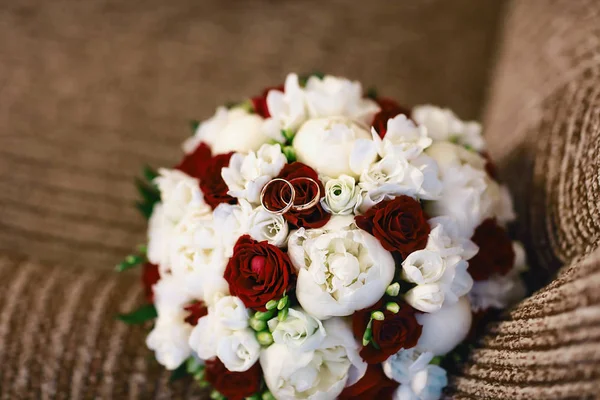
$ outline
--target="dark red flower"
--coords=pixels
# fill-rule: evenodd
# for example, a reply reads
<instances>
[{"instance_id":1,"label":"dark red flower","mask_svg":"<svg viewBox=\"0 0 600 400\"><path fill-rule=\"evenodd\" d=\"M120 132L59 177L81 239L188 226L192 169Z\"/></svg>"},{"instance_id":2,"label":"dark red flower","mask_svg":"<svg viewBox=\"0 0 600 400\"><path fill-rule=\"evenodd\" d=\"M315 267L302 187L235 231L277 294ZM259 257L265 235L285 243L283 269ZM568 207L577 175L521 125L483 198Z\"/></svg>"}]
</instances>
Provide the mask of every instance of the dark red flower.
<instances>
[{"instance_id":1,"label":"dark red flower","mask_svg":"<svg viewBox=\"0 0 600 400\"><path fill-rule=\"evenodd\" d=\"M392 118L400 114L405 114L409 119L410 113L410 109L400 106L397 102L392 99L388 98L377 98L375 101L377 102L381 109L375 116L372 125L382 139L387 133L387 121Z\"/></svg>"},{"instance_id":2,"label":"dark red flower","mask_svg":"<svg viewBox=\"0 0 600 400\"><path fill-rule=\"evenodd\" d=\"M199 319L207 315L208 314L208 310L204 302L200 301L194 301L194 302L184 307L184 309L190 313L185 319L185 322L193 326L197 325Z\"/></svg>"},{"instance_id":3,"label":"dark red flower","mask_svg":"<svg viewBox=\"0 0 600 400\"><path fill-rule=\"evenodd\" d=\"M205 168L200 177L200 187L203 193L205 202L214 209L221 203L236 204L238 200L227 194L229 189L221 174L222 169L228 166L232 153L227 154L221 154L213 157L206 163Z\"/></svg>"},{"instance_id":4,"label":"dark red flower","mask_svg":"<svg viewBox=\"0 0 600 400\"><path fill-rule=\"evenodd\" d=\"M483 152L479 154L486 160L486 162L484 167L486 172L490 177L491 178L496 181L500 181L499 180L497 169L496 166L488 152Z\"/></svg>"},{"instance_id":5,"label":"dark red flower","mask_svg":"<svg viewBox=\"0 0 600 400\"><path fill-rule=\"evenodd\" d=\"M357 382L353 385L344 389L342 393L339 395L338 399L343 400L370 400L374 399L381 400L392 400L395 391L400 384L388 378L384 373L381 364L370 364L367 368L365 375Z\"/></svg>"},{"instance_id":6,"label":"dark red flower","mask_svg":"<svg viewBox=\"0 0 600 400\"><path fill-rule=\"evenodd\" d=\"M369 209L363 216L356 216L355 220L358 227L368 232L377 238L386 250L396 252L405 258L412 252L425 248L430 230L430 227L427 221L427 217L421 208L420 203L411 197L403 195L390 200L382 201Z\"/></svg>"},{"instance_id":7,"label":"dark red flower","mask_svg":"<svg viewBox=\"0 0 600 400\"><path fill-rule=\"evenodd\" d=\"M267 101L266 101L269 91L274 90L284 92L284 88L283 84L278 86L266 88L259 96L252 97L251 99L255 113L264 118L268 118L271 116L267 106Z\"/></svg>"},{"instance_id":8,"label":"dark red flower","mask_svg":"<svg viewBox=\"0 0 600 400\"><path fill-rule=\"evenodd\" d=\"M144 289L145 297L149 303L153 303L154 299L153 285L157 283L160 278L159 266L148 262L143 265L141 278Z\"/></svg>"},{"instance_id":9,"label":"dark red flower","mask_svg":"<svg viewBox=\"0 0 600 400\"><path fill-rule=\"evenodd\" d=\"M407 349L414 347L417 343L422 333L422 327L417 321L415 316L417 311L406 303L399 303L400 307L399 312L395 314L383 308L383 302L381 301L371 307L355 312L352 317L352 325L354 337L361 342L371 316L372 311L381 310L385 317L383 321L373 320L372 325L372 342L362 348L360 352L361 357L369 364L376 364L384 361L402 348ZM377 347L373 346L374 341Z\"/></svg>"},{"instance_id":10,"label":"dark red flower","mask_svg":"<svg viewBox=\"0 0 600 400\"><path fill-rule=\"evenodd\" d=\"M324 188L315 170L304 164L299 162L293 162L284 166L277 178L285 179L293 185L295 192L295 197L294 204L298 205L307 204L317 196L317 188L315 184L308 180L301 178L310 178L319 184L320 198L324 197L325 193ZM295 228L303 227L309 229L319 228L325 225L332 216L324 210L319 200L316 205L305 210L297 210L291 209L282 216ZM265 203L270 208L276 210L283 209L289 201L290 197L290 193L289 186L284 184L280 186L273 183L268 189L265 194Z\"/></svg>"},{"instance_id":11,"label":"dark red flower","mask_svg":"<svg viewBox=\"0 0 600 400\"><path fill-rule=\"evenodd\" d=\"M202 142L192 153L186 154L183 159L175 168L185 173L190 176L197 178L200 178L206 169L211 159L211 149L206 143Z\"/></svg>"},{"instance_id":12,"label":"dark red flower","mask_svg":"<svg viewBox=\"0 0 600 400\"><path fill-rule=\"evenodd\" d=\"M247 235L239 238L234 248L233 255L230 259L225 271L224 276L229 285L230 294L240 298L246 307L262 311L266 311L265 305L269 300L281 298L286 290L290 288L295 277L291 263L288 255L275 246L269 244L265 241L257 242Z\"/></svg>"},{"instance_id":13,"label":"dark red flower","mask_svg":"<svg viewBox=\"0 0 600 400\"><path fill-rule=\"evenodd\" d=\"M211 385L215 389L229 400L242 400L253 395L260 391L261 385L262 371L258 362L254 364L251 368L243 372L235 372L229 371L219 359L215 357L214 359L205 361L205 378Z\"/></svg>"},{"instance_id":14,"label":"dark red flower","mask_svg":"<svg viewBox=\"0 0 600 400\"><path fill-rule=\"evenodd\" d=\"M505 229L498 225L495 219L492 218L484 220L477 228L471 240L480 248L475 257L469 260L469 264L468 271L475 281L487 280L493 274L505 275L512 269L515 259L515 254L510 237Z\"/></svg>"}]
</instances>

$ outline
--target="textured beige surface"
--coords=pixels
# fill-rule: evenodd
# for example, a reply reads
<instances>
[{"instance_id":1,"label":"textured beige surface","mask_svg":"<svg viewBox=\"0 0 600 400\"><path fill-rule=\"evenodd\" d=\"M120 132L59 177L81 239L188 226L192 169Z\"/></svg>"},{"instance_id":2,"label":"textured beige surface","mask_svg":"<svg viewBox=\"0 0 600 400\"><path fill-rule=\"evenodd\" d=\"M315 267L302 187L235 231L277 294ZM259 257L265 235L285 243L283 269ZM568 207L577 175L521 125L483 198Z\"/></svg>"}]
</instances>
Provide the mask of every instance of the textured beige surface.
<instances>
[{"instance_id":1,"label":"textured beige surface","mask_svg":"<svg viewBox=\"0 0 600 400\"><path fill-rule=\"evenodd\" d=\"M143 164L171 166L180 155L179 143L189 134L188 120L208 118L219 104L258 93L264 87L279 83L289 71L307 72L315 69L348 76L380 87L382 94L391 95L408 104L428 101L451 106L466 117L475 117L481 109L483 89L492 48L494 30L502 2L458 0L451 2L426 0L418 2L272 1L223 1L219 0L147 1L55 0L43 1L0 2L0 250L31 256L39 260L108 268L143 240L144 223L132 206L136 196L132 180Z\"/></svg>"}]
</instances>

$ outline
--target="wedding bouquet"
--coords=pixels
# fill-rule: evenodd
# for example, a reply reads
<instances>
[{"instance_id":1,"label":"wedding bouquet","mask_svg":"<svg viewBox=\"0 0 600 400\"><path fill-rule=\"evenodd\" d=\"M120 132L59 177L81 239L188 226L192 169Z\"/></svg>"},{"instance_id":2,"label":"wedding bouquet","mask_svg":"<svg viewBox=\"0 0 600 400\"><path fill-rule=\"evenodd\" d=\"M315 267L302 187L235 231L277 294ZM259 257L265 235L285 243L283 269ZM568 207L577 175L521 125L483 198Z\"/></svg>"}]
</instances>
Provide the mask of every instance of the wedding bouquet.
<instances>
[{"instance_id":1,"label":"wedding bouquet","mask_svg":"<svg viewBox=\"0 0 600 400\"><path fill-rule=\"evenodd\" d=\"M446 372L464 358L481 319L523 297L525 289L520 275L525 265L523 249L507 235L506 224L515 218L507 189L498 183L478 123L461 121L451 111L431 106L405 108L371 90L365 94L360 83L332 76L289 74L283 86L266 89L261 95L217 110L214 116L194 127L194 135L183 143L184 157L173 169L146 170L147 181L137 182L144 199L138 206L149 219L148 244L118 266L119 271L141 264L148 304L120 318L131 323L154 321L146 342L159 363L177 375L190 374L204 387L210 386L212 399L439 399L447 382Z\"/></svg>"}]
</instances>

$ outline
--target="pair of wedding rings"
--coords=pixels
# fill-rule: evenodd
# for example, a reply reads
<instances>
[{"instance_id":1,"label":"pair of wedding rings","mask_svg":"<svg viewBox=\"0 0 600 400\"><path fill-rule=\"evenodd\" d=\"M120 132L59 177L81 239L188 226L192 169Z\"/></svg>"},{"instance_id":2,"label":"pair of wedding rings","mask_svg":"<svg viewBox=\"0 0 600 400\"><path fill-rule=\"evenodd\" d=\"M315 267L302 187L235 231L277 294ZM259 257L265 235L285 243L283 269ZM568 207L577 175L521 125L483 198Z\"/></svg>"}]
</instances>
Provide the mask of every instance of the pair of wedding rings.
<instances>
[{"instance_id":1,"label":"pair of wedding rings","mask_svg":"<svg viewBox=\"0 0 600 400\"><path fill-rule=\"evenodd\" d=\"M320 185L314 179L307 177L292 178L290 181L282 178L275 178L268 182L263 188L260 195L261 204L266 211L276 215L282 215L291 210L300 211L309 209L317 205L320 199ZM296 192L293 182L307 181L316 187L316 193L311 201L304 204L295 204ZM286 204L282 209L273 209L268 206L265 201L265 195L267 192L268 188L278 182L283 182L284 185L280 188L279 196L280 200ZM289 187L289 200L284 200L284 190Z\"/></svg>"}]
</instances>

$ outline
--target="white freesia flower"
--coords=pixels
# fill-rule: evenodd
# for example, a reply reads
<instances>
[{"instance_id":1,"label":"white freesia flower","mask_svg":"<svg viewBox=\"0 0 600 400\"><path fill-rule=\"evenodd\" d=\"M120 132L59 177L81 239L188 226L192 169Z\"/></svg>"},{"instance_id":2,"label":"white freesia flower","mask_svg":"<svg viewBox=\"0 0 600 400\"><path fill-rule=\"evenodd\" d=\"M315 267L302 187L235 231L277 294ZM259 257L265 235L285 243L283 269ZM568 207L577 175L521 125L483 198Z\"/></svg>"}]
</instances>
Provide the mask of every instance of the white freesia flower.
<instances>
[{"instance_id":1,"label":"white freesia flower","mask_svg":"<svg viewBox=\"0 0 600 400\"><path fill-rule=\"evenodd\" d=\"M284 246L286 244L289 230L287 222L282 215L277 215L269 212L260 205L253 210L249 217L248 232L251 237L257 241L266 241L270 244L280 247Z\"/></svg>"},{"instance_id":2,"label":"white freesia flower","mask_svg":"<svg viewBox=\"0 0 600 400\"><path fill-rule=\"evenodd\" d=\"M244 109L239 107L228 109L224 107L218 107L214 116L199 125L193 137L190 138L184 142L183 148L186 153L192 153L202 141L210 146L214 155L232 152L246 152L259 150L260 146L267 142L269 138L262 130L263 119L256 114L250 113Z\"/></svg>"},{"instance_id":3,"label":"white freesia flower","mask_svg":"<svg viewBox=\"0 0 600 400\"><path fill-rule=\"evenodd\" d=\"M233 254L233 249L239 237L247 233L250 225L250 218L253 211L252 205L243 199L239 199L238 204L233 205L225 203L220 204L214 209L213 216L215 233L218 240L223 248L224 256L230 258Z\"/></svg>"},{"instance_id":4,"label":"white freesia flower","mask_svg":"<svg viewBox=\"0 0 600 400\"><path fill-rule=\"evenodd\" d=\"M156 308L158 316L155 325L146 340L147 347L154 351L157 360L168 369L172 370L176 368L191 355L191 349L188 343L188 339L191 332L191 326L184 321L186 316L184 306L194 299L191 296L181 289L183 283L182 280L174 276L167 274L160 279L153 287L154 295L154 304Z\"/></svg>"},{"instance_id":5,"label":"white freesia flower","mask_svg":"<svg viewBox=\"0 0 600 400\"><path fill-rule=\"evenodd\" d=\"M426 211L433 216L447 216L452 218L456 221L461 237L471 237L477 226L487 218L494 216L499 207L499 202L503 201L498 185L492 181L484 169L485 161L482 157L459 146L445 142L436 142L426 150L427 154L434 158L440 166L440 172L443 187L439 199L426 203Z\"/></svg>"},{"instance_id":6,"label":"white freesia flower","mask_svg":"<svg viewBox=\"0 0 600 400\"><path fill-rule=\"evenodd\" d=\"M410 385L411 382L416 373L426 368L434 357L434 353L428 352L414 347L410 349L402 349L390 357L382 363L383 370L387 377L395 381L405 385Z\"/></svg>"},{"instance_id":7,"label":"white freesia flower","mask_svg":"<svg viewBox=\"0 0 600 400\"><path fill-rule=\"evenodd\" d=\"M248 370L258 359L260 351L260 345L256 339L254 333L248 326L248 312L239 298L231 296L223 296L214 305L209 307L207 315L199 319L198 323L191 333L189 340L189 345L197 354L200 358L206 360L217 356L228 370L240 372Z\"/></svg>"},{"instance_id":8,"label":"white freesia flower","mask_svg":"<svg viewBox=\"0 0 600 400\"><path fill-rule=\"evenodd\" d=\"M279 400L286 400L301 399L314 400L335 399L345 387L356 383L365 373L367 365L358 354L360 348L353 336L350 327L341 318L334 318L324 322L325 338L315 350L298 352L292 348L285 345L276 343L263 350L260 357L261 366L264 372L265 381L272 394Z\"/></svg>"},{"instance_id":9,"label":"white freesia flower","mask_svg":"<svg viewBox=\"0 0 600 400\"><path fill-rule=\"evenodd\" d=\"M320 346L326 335L323 325L320 320L304 312L300 309L293 308L289 308L289 313L287 317L284 321L279 321L275 318L268 321L269 330L272 332L274 343L284 345L291 349L301 352L305 352L314 350Z\"/></svg>"},{"instance_id":10,"label":"white freesia flower","mask_svg":"<svg viewBox=\"0 0 600 400\"><path fill-rule=\"evenodd\" d=\"M325 180L325 196L321 199L321 203L326 212L336 215L351 215L362 200L360 190L356 185L356 181L353 177L346 175L342 175L335 179L329 179Z\"/></svg>"},{"instance_id":11,"label":"white freesia flower","mask_svg":"<svg viewBox=\"0 0 600 400\"><path fill-rule=\"evenodd\" d=\"M337 216L321 229L300 229L291 234L288 243L288 253L292 262L298 273L296 292L299 302L305 311L320 319L326 319L330 317L351 315L354 311L368 307L376 303L382 296L394 277L395 267L393 258L389 252L384 249L377 239L354 225L352 217Z\"/></svg>"},{"instance_id":12,"label":"white freesia flower","mask_svg":"<svg viewBox=\"0 0 600 400\"><path fill-rule=\"evenodd\" d=\"M448 384L447 373L444 369L436 365L428 365L425 369L421 370L414 375L410 383L406 385L402 385L395 391L393 399L396 400L436 400L440 399L444 388Z\"/></svg>"},{"instance_id":13,"label":"white freesia flower","mask_svg":"<svg viewBox=\"0 0 600 400\"><path fill-rule=\"evenodd\" d=\"M417 344L417 348L422 349L437 355L444 355L452 350L465 339L471 327L472 317L469 301L467 296L463 296L457 303L450 305L445 305L437 311L432 313L425 313L416 315L417 320L422 327L422 333Z\"/></svg>"},{"instance_id":14,"label":"white freesia flower","mask_svg":"<svg viewBox=\"0 0 600 400\"><path fill-rule=\"evenodd\" d=\"M370 124L376 114L380 109L376 102L363 96L363 91L360 82L353 81L343 78L327 75L322 78L315 76L310 76L306 84L305 93L308 112L311 118L316 118L342 116L353 120L363 124Z\"/></svg>"},{"instance_id":15,"label":"white freesia flower","mask_svg":"<svg viewBox=\"0 0 600 400\"><path fill-rule=\"evenodd\" d=\"M161 168L158 176L154 179L154 183L159 187L164 214L176 224L189 209L196 209L205 213L210 213L211 209L205 202L203 194L199 187L199 183L197 179L193 178L178 170L173 170Z\"/></svg>"},{"instance_id":16,"label":"white freesia flower","mask_svg":"<svg viewBox=\"0 0 600 400\"><path fill-rule=\"evenodd\" d=\"M359 138L367 139L371 136L367 130L353 121L343 117L329 117L325 118L318 118L309 120L302 125L294 138L293 145L298 161L306 164L314 169L321 175L331 178L336 178L342 175L359 176L350 167L351 156L354 150L355 143Z\"/></svg>"},{"instance_id":17,"label":"white freesia flower","mask_svg":"<svg viewBox=\"0 0 600 400\"><path fill-rule=\"evenodd\" d=\"M173 275L184 278L183 288L195 298L203 300L210 305L215 293L228 293L228 285L223 276L227 262L227 258L215 232L215 226L212 214L206 214L192 209L175 228L173 233L170 252L170 264Z\"/></svg>"},{"instance_id":18,"label":"white freesia flower","mask_svg":"<svg viewBox=\"0 0 600 400\"><path fill-rule=\"evenodd\" d=\"M159 202L154 206L152 214L149 220L147 238L148 236L147 254L148 260L152 263L158 265L162 276L170 269L170 245L175 224L166 215L162 203Z\"/></svg>"},{"instance_id":19,"label":"white freesia flower","mask_svg":"<svg viewBox=\"0 0 600 400\"><path fill-rule=\"evenodd\" d=\"M229 189L228 194L234 197L244 199L253 204L258 204L260 201L260 193L265 184L278 175L282 168L288 162L285 156L281 151L280 145L273 145L265 144L256 152L251 152L245 155L240 153L234 153L230 160L229 166L222 169L222 176Z\"/></svg>"},{"instance_id":20,"label":"white freesia flower","mask_svg":"<svg viewBox=\"0 0 600 400\"><path fill-rule=\"evenodd\" d=\"M436 141L454 141L463 146L468 146L477 151L484 151L485 143L481 131L481 125L476 122L468 122L462 121L450 110L429 105L415 106L412 112L412 118L418 123L427 127L429 136Z\"/></svg>"},{"instance_id":21,"label":"white freesia flower","mask_svg":"<svg viewBox=\"0 0 600 400\"><path fill-rule=\"evenodd\" d=\"M268 109L271 117L266 120L262 128L269 137L280 142L285 141L280 130L290 130L295 131L307 119L306 100L305 92L300 86L297 74L289 74L286 79L283 92L276 90L269 91L266 100Z\"/></svg>"},{"instance_id":22,"label":"white freesia flower","mask_svg":"<svg viewBox=\"0 0 600 400\"><path fill-rule=\"evenodd\" d=\"M444 302L444 292L442 286L438 283L429 283L427 284L418 285L408 291L405 295L405 299L413 308L426 313L433 313L440 310Z\"/></svg>"},{"instance_id":23,"label":"white freesia flower","mask_svg":"<svg viewBox=\"0 0 600 400\"><path fill-rule=\"evenodd\" d=\"M157 361L162 365L169 370L173 370L180 366L192 353L188 340L192 329L191 325L186 323L182 320L170 317L158 317L152 330L147 337L146 342L147 347L154 351Z\"/></svg>"}]
</instances>

